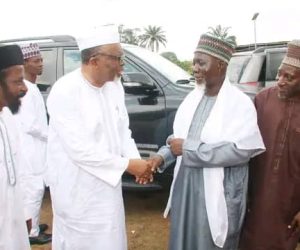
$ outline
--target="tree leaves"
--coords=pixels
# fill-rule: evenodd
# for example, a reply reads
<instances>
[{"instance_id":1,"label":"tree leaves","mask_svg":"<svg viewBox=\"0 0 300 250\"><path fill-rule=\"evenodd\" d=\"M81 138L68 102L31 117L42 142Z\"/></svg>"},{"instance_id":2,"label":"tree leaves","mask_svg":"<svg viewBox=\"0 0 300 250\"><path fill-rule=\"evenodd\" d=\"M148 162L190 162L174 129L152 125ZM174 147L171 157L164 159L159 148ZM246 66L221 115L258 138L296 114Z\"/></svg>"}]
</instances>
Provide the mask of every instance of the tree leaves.
<instances>
[{"instance_id":1,"label":"tree leaves","mask_svg":"<svg viewBox=\"0 0 300 250\"><path fill-rule=\"evenodd\" d=\"M163 31L161 26L153 26L149 25L143 29L144 33L140 34L141 30L138 28L130 29L132 28L124 28L124 25L120 25L119 30L121 42L131 44L138 45L142 47L148 48L152 51L154 52L154 51L158 52L160 44L164 45L165 46L167 42L166 36L165 35L165 31Z\"/></svg>"}]
</instances>

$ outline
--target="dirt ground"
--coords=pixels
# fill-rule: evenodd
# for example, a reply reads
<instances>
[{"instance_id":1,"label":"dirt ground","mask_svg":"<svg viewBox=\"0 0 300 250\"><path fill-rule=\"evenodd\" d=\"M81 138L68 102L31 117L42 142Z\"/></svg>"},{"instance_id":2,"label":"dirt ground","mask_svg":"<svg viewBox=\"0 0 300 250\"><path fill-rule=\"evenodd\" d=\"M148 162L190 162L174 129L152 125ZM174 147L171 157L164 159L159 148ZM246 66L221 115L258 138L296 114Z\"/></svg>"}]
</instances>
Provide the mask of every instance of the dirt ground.
<instances>
[{"instance_id":1,"label":"dirt ground","mask_svg":"<svg viewBox=\"0 0 300 250\"><path fill-rule=\"evenodd\" d=\"M162 214L169 194L160 192L156 193L150 193L144 196L142 193L124 192L124 198L126 217L126 221L128 241L128 250L163 250L167 249L168 241L169 221L163 218ZM50 227L46 232L51 234L52 224L52 212L49 192L46 192L42 208L41 223L47 223ZM32 250L51 250L51 244L41 246L33 245Z\"/></svg>"},{"instance_id":2,"label":"dirt ground","mask_svg":"<svg viewBox=\"0 0 300 250\"><path fill-rule=\"evenodd\" d=\"M168 243L169 221L161 217L169 194L160 192L143 195L140 193L128 192L124 192L124 199L126 215L126 221L128 241L128 250L163 250L167 249ZM52 214L50 196L48 191L46 193L42 209L41 223L46 223L51 227L46 231L51 234L52 220ZM32 250L51 250L51 244L40 246L32 246ZM296 250L300 250L300 244L299 244Z\"/></svg>"}]
</instances>

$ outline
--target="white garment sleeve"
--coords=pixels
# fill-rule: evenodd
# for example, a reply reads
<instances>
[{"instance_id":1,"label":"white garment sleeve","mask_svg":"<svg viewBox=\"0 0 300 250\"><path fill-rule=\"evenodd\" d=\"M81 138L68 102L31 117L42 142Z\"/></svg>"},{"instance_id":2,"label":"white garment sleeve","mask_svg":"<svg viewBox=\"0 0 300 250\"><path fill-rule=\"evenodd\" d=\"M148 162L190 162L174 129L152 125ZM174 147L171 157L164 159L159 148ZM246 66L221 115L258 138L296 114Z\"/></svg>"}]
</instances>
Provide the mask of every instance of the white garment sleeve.
<instances>
[{"instance_id":1,"label":"white garment sleeve","mask_svg":"<svg viewBox=\"0 0 300 250\"><path fill-rule=\"evenodd\" d=\"M119 155L113 154L108 151L108 145L104 143L100 143L93 140L95 136L83 126L82 119L78 111L79 110L80 100L76 99L71 93L60 93L57 91L48 98L47 104L50 117L50 124L57 134L62 145L73 164L83 169L93 175L113 186L116 186L119 182L123 173L127 167L130 160Z\"/></svg>"},{"instance_id":2,"label":"white garment sleeve","mask_svg":"<svg viewBox=\"0 0 300 250\"><path fill-rule=\"evenodd\" d=\"M20 109L18 114L17 115L22 131L34 137L36 137L40 139L41 140L46 141L47 139L47 134L42 125L40 124L37 110L37 105L39 105L34 95L33 90L29 89L27 94L22 98L22 101Z\"/></svg>"}]
</instances>

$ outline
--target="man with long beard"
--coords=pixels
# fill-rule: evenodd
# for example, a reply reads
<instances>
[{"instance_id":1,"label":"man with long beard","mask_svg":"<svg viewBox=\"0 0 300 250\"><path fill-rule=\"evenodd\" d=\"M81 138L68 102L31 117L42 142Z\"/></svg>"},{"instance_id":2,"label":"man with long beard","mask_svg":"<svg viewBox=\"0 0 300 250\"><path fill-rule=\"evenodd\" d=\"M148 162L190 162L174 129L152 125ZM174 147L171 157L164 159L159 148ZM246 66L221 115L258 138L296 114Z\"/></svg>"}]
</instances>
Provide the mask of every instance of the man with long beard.
<instances>
[{"instance_id":1,"label":"man with long beard","mask_svg":"<svg viewBox=\"0 0 300 250\"><path fill-rule=\"evenodd\" d=\"M0 249L11 250L25 250L30 249L26 227L23 202L20 187L20 180L19 176L22 165L22 154L18 135L18 131L13 117L11 112L16 113L21 103L20 98L25 95L27 88L24 83L24 77L23 56L20 47L16 45L0 46L0 231Z\"/></svg>"}]
</instances>

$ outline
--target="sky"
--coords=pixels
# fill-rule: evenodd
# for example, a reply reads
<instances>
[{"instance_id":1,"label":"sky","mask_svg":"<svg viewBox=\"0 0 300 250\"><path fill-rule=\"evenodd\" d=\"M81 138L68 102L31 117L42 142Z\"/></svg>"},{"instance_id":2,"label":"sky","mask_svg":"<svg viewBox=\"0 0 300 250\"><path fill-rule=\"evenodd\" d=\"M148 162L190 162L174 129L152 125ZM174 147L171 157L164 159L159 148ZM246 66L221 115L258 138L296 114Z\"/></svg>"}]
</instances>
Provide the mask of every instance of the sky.
<instances>
[{"instance_id":1,"label":"sky","mask_svg":"<svg viewBox=\"0 0 300 250\"><path fill-rule=\"evenodd\" d=\"M162 46L159 52L171 51L175 53L180 60L191 60L200 35L208 31L208 27L214 27L219 24L223 27L231 27L229 33L236 36L238 44L245 44L254 43L254 23L251 19L254 13L259 12L256 22L256 43L266 42L285 41L295 39L300 39L300 0L250 0L246 1L242 0L149 0L79 0L75 1L65 0L2 0L1 4L0 25L0 40L33 36L62 35L76 35L86 29L108 23L122 24L129 28L143 28L149 25L161 26L165 33L167 40L166 48Z\"/></svg>"}]
</instances>

